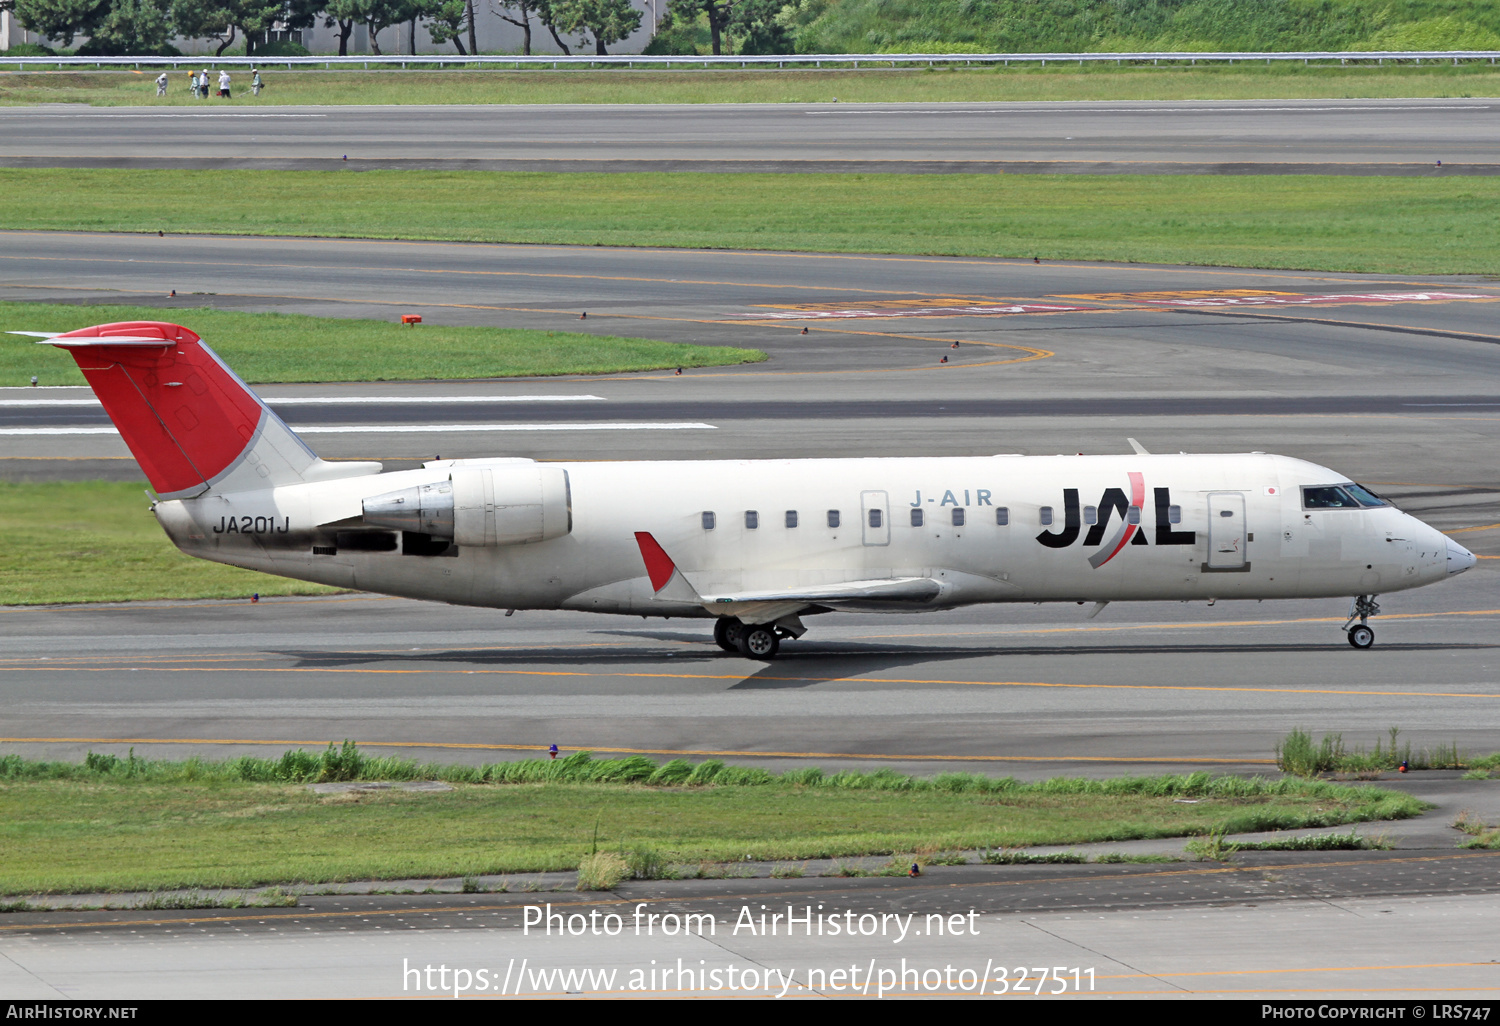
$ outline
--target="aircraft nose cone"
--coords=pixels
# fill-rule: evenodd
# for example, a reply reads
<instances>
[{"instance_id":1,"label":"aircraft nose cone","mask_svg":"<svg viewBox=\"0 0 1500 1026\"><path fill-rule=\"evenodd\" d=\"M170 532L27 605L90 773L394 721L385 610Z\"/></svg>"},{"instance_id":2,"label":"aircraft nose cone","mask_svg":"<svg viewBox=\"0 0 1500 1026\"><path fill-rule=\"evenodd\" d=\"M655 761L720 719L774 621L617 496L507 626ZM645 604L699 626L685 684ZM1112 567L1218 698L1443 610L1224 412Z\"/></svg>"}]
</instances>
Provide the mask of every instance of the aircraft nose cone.
<instances>
[{"instance_id":1,"label":"aircraft nose cone","mask_svg":"<svg viewBox=\"0 0 1500 1026\"><path fill-rule=\"evenodd\" d=\"M1447 570L1449 575L1459 574L1473 567L1477 561L1477 557L1467 549L1448 539L1447 544Z\"/></svg>"}]
</instances>

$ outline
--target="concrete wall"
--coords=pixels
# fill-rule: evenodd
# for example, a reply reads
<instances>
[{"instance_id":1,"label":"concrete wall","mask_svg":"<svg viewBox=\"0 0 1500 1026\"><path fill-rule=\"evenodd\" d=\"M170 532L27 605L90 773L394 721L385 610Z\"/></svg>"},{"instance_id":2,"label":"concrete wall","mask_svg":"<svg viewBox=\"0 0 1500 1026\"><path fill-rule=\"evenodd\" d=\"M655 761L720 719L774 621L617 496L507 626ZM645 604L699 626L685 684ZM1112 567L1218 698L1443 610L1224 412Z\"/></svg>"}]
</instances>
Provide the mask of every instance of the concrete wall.
<instances>
[{"instance_id":1,"label":"concrete wall","mask_svg":"<svg viewBox=\"0 0 1500 1026\"><path fill-rule=\"evenodd\" d=\"M499 18L489 0L475 0L475 32L480 53L520 53L523 45L523 29ZM652 5L650 0L632 0L633 6L642 12L641 28L629 38L607 47L610 52L624 54L640 52L652 37ZM323 27L321 20L313 29L303 31L303 44L314 53L337 53L338 29ZM379 36L380 50L386 55L411 52L410 25L404 24L383 29ZM561 53L545 27L532 19L532 53L537 54ZM418 24L416 52L457 55L457 49L451 41L440 46L433 43L425 29ZM371 54L367 30L358 25L350 38L349 53L354 54ZM578 46L578 37L562 36L575 54L593 53L593 45ZM657 18L665 13L666 0L656 0ZM466 34L463 40L466 50L468 43ZM507 15L515 16L514 11L506 10Z\"/></svg>"},{"instance_id":2,"label":"concrete wall","mask_svg":"<svg viewBox=\"0 0 1500 1026\"><path fill-rule=\"evenodd\" d=\"M521 53L524 36L522 29L500 18L489 0L475 0L476 23L475 32L480 53ZM653 6L658 20L666 11L666 0L632 0L633 7L642 11L641 28L630 37L606 48L611 52L621 54L639 53L653 36ZM314 27L303 31L303 45L316 54L336 54L338 49L337 28L324 28L321 19ZM386 55L411 53L410 23L385 28L379 35L380 49ZM0 51L15 43L39 41L35 36L25 33L9 12L0 12ZM532 53L537 54L561 54L546 28L532 18ZM437 46L419 22L417 29L416 51L422 54L458 55L452 42ZM203 39L179 39L173 41L184 54L212 55L218 45ZM356 26L349 40L349 54L356 55L373 53L365 26ZM578 46L578 36L562 36L575 55L594 53L592 45ZM238 37L232 49L243 51L243 39ZM74 39L74 47L85 41L86 36ZM468 41L466 33L462 39L467 50Z\"/></svg>"}]
</instances>

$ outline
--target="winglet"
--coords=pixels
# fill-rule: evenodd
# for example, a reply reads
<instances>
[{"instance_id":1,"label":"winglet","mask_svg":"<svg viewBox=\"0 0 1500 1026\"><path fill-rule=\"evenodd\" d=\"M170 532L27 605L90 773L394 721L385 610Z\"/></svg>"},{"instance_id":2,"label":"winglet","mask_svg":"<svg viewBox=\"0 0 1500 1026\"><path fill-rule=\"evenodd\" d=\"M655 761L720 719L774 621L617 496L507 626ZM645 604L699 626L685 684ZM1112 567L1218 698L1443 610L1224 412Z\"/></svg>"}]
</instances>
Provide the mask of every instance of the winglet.
<instances>
[{"instance_id":1,"label":"winglet","mask_svg":"<svg viewBox=\"0 0 1500 1026\"><path fill-rule=\"evenodd\" d=\"M702 599L697 591L682 574L670 557L649 532L636 532L635 536L657 600L702 604Z\"/></svg>"}]
</instances>

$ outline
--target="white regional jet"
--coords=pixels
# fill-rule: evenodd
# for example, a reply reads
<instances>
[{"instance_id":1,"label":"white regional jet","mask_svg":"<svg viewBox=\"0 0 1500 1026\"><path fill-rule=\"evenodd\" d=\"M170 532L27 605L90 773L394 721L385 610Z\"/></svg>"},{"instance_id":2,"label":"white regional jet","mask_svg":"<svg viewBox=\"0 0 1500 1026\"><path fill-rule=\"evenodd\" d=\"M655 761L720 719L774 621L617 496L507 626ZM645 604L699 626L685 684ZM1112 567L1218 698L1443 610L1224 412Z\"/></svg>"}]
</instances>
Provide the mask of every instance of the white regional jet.
<instances>
[{"instance_id":1,"label":"white regional jet","mask_svg":"<svg viewBox=\"0 0 1500 1026\"><path fill-rule=\"evenodd\" d=\"M320 460L192 331L164 322L127 322L43 337L71 352L159 497L151 508L173 543L189 555L297 579L450 603L513 609L565 609L648 616L713 618L719 646L762 661L775 658L781 640L804 635L803 616L837 610L924 611L981 603L1071 601L1167 600L1355 597L1344 631L1356 649L1373 644L1374 595L1438 582L1475 565L1472 553L1338 473L1298 459L1265 454L814 459L772 461L545 463L509 458L437 460L413 470L382 474L380 463Z\"/></svg>"}]
</instances>

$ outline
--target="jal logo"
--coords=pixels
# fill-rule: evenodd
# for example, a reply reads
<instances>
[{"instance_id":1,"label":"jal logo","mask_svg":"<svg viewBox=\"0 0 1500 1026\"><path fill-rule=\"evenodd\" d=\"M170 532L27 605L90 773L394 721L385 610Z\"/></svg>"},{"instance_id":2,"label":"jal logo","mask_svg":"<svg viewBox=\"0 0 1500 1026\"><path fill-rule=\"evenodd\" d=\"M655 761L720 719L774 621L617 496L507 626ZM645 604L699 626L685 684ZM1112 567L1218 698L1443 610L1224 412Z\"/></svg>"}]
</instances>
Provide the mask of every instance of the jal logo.
<instances>
[{"instance_id":1,"label":"jal logo","mask_svg":"<svg viewBox=\"0 0 1500 1026\"><path fill-rule=\"evenodd\" d=\"M1088 557L1091 566L1097 569L1109 562L1127 545L1148 545L1147 533L1141 522L1146 490L1143 473L1129 472L1130 494L1120 488L1107 488L1100 499L1082 542L1084 547L1098 547L1098 551ZM1078 542L1084 523L1079 489L1063 489L1064 520L1061 530L1046 530L1037 535L1037 541L1050 548L1066 548ZM1196 538L1195 532L1175 530L1171 520L1170 488L1158 487L1153 489L1156 545L1193 545ZM1107 541L1105 536L1115 518L1119 521Z\"/></svg>"}]
</instances>

